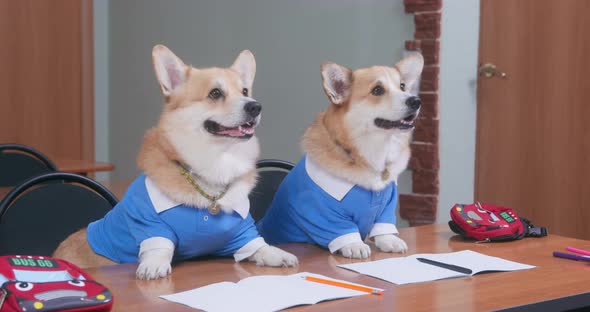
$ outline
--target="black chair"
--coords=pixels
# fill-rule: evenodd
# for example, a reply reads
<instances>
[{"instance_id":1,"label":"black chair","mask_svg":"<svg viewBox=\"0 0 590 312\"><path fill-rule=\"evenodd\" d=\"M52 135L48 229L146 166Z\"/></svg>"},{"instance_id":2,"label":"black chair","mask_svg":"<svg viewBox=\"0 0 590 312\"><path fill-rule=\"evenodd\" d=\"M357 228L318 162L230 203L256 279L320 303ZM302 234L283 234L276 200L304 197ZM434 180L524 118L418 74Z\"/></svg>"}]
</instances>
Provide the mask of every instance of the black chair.
<instances>
[{"instance_id":1,"label":"black chair","mask_svg":"<svg viewBox=\"0 0 590 312\"><path fill-rule=\"evenodd\" d=\"M274 196L280 184L284 178L294 166L292 163L283 160L267 159L257 161L257 168L259 175L259 179L257 185L249 195L250 203L250 213L255 221L262 219L272 202Z\"/></svg>"},{"instance_id":2,"label":"black chair","mask_svg":"<svg viewBox=\"0 0 590 312\"><path fill-rule=\"evenodd\" d=\"M46 173L58 171L56 166L44 155L38 151L28 146L17 144L0 144L0 187L7 186L15 186L29 178Z\"/></svg>"},{"instance_id":3,"label":"black chair","mask_svg":"<svg viewBox=\"0 0 590 312\"><path fill-rule=\"evenodd\" d=\"M85 227L91 222L101 218L117 204L118 200L109 190L95 181L77 174L56 172L33 177L12 189L0 203L0 255L12 254L51 255L61 241L74 232Z\"/></svg>"}]
</instances>

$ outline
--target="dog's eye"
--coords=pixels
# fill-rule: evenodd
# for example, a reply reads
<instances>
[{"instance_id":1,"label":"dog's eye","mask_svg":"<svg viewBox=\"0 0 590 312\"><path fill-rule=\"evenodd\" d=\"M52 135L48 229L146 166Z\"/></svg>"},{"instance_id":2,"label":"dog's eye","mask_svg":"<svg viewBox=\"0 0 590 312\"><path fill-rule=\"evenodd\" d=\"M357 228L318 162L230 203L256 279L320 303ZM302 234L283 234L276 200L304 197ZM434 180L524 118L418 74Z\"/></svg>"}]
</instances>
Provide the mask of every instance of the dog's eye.
<instances>
[{"instance_id":1,"label":"dog's eye","mask_svg":"<svg viewBox=\"0 0 590 312\"><path fill-rule=\"evenodd\" d=\"M212 99L215 100L216 100L223 96L223 94L221 90L217 88L211 90L208 96Z\"/></svg>"},{"instance_id":2,"label":"dog's eye","mask_svg":"<svg viewBox=\"0 0 590 312\"><path fill-rule=\"evenodd\" d=\"M372 89L371 94L375 96L380 96L384 94L385 93L385 89L381 86L380 85L376 86Z\"/></svg>"},{"instance_id":3,"label":"dog's eye","mask_svg":"<svg viewBox=\"0 0 590 312\"><path fill-rule=\"evenodd\" d=\"M405 83L400 83L400 87L401 91L404 91L405 92L406 87Z\"/></svg>"},{"instance_id":4,"label":"dog's eye","mask_svg":"<svg viewBox=\"0 0 590 312\"><path fill-rule=\"evenodd\" d=\"M247 88L243 88L242 93L244 96L248 96L248 89Z\"/></svg>"}]
</instances>

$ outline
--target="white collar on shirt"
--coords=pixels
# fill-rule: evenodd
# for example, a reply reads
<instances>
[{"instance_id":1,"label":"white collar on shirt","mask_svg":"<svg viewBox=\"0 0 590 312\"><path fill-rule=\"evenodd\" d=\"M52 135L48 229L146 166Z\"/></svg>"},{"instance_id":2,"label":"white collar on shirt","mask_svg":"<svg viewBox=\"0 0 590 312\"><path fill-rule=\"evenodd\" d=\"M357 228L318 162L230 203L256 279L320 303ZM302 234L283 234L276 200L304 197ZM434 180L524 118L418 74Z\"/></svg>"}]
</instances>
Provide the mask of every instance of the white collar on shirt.
<instances>
[{"instance_id":1,"label":"white collar on shirt","mask_svg":"<svg viewBox=\"0 0 590 312\"><path fill-rule=\"evenodd\" d=\"M306 156L305 163L305 168L308 175L316 184L331 196L340 202L345 196L355 185L355 184L335 176L322 168L317 164L313 161L312 161L310 157Z\"/></svg>"},{"instance_id":2,"label":"white collar on shirt","mask_svg":"<svg viewBox=\"0 0 590 312\"><path fill-rule=\"evenodd\" d=\"M160 213L169 209L170 209L183 204L174 201L164 194L155 184L149 177L146 177L145 182L146 188L151 201L157 213ZM247 200L245 201L240 201L232 205L233 210L235 211L244 219L248 216L250 205L249 201Z\"/></svg>"}]
</instances>

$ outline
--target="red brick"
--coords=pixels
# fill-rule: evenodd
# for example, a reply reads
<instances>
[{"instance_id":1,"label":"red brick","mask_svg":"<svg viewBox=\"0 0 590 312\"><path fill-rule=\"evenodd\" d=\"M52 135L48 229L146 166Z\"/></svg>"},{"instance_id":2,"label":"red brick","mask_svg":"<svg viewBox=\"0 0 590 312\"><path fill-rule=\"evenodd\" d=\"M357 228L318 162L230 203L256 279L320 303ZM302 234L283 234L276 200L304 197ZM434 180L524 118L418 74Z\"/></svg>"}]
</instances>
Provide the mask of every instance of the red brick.
<instances>
[{"instance_id":1,"label":"red brick","mask_svg":"<svg viewBox=\"0 0 590 312\"><path fill-rule=\"evenodd\" d=\"M405 12L408 13L422 12L433 11L437 11L441 9L442 5L442 0L404 0Z\"/></svg>"},{"instance_id":2,"label":"red brick","mask_svg":"<svg viewBox=\"0 0 590 312\"><path fill-rule=\"evenodd\" d=\"M411 143L411 151L412 155L409 162L409 168L413 170L439 170L439 160L438 145L432 144L422 143Z\"/></svg>"},{"instance_id":3,"label":"red brick","mask_svg":"<svg viewBox=\"0 0 590 312\"><path fill-rule=\"evenodd\" d=\"M424 58L425 64L426 66L433 65L438 65L439 63L440 42L437 40L421 40L420 43L420 47L419 47Z\"/></svg>"},{"instance_id":4,"label":"red brick","mask_svg":"<svg viewBox=\"0 0 590 312\"><path fill-rule=\"evenodd\" d=\"M441 12L433 12L431 13L416 14L414 17L415 23L415 33L414 35L415 39L436 39L440 38L441 30Z\"/></svg>"},{"instance_id":5,"label":"red brick","mask_svg":"<svg viewBox=\"0 0 590 312\"><path fill-rule=\"evenodd\" d=\"M435 119L425 118L417 118L415 125L415 129L413 133L413 141L424 142L428 143L437 144L439 137L439 120Z\"/></svg>"},{"instance_id":6,"label":"red brick","mask_svg":"<svg viewBox=\"0 0 590 312\"><path fill-rule=\"evenodd\" d=\"M426 67L427 66L434 65L438 65L439 61L440 43L438 40L430 39L425 40L405 40L405 49L409 51L420 51L424 57Z\"/></svg>"},{"instance_id":7,"label":"red brick","mask_svg":"<svg viewBox=\"0 0 590 312\"><path fill-rule=\"evenodd\" d=\"M434 223L436 219L436 214L438 202L438 196L410 194L399 194L400 216L409 222L411 226Z\"/></svg>"},{"instance_id":8,"label":"red brick","mask_svg":"<svg viewBox=\"0 0 590 312\"><path fill-rule=\"evenodd\" d=\"M420 40L406 40L405 43L405 49L411 51L415 51L420 49L421 48L421 44Z\"/></svg>"},{"instance_id":9,"label":"red brick","mask_svg":"<svg viewBox=\"0 0 590 312\"><path fill-rule=\"evenodd\" d=\"M439 175L437 170L417 170L412 172L412 189L413 193L435 195L439 194Z\"/></svg>"},{"instance_id":10,"label":"red brick","mask_svg":"<svg viewBox=\"0 0 590 312\"><path fill-rule=\"evenodd\" d=\"M405 41L406 50L413 51L420 51L424 57L425 64L420 83L420 96L422 103L420 118L416 122L416 128L413 135L412 152L409 168L413 170L412 185L414 194L409 195L405 194L399 196L400 210L401 217L408 220L411 226L434 223L436 219L436 212L438 203L439 183L438 170L440 166L438 146L439 136L439 119L438 102L439 76L440 44L439 40L441 33L441 16L442 0L404 0L404 4L406 13L415 13L414 19L415 25L414 39Z\"/></svg>"},{"instance_id":11,"label":"red brick","mask_svg":"<svg viewBox=\"0 0 590 312\"><path fill-rule=\"evenodd\" d=\"M415 31L414 37L417 39L436 39L440 38L440 29L429 29L431 30L427 30Z\"/></svg>"},{"instance_id":12,"label":"red brick","mask_svg":"<svg viewBox=\"0 0 590 312\"><path fill-rule=\"evenodd\" d=\"M434 93L419 93L418 97L419 96L422 102L420 113L420 118L439 119L438 108L438 94Z\"/></svg>"},{"instance_id":13,"label":"red brick","mask_svg":"<svg viewBox=\"0 0 590 312\"><path fill-rule=\"evenodd\" d=\"M439 66L425 66L422 72L420 84L420 91L438 91L439 71Z\"/></svg>"},{"instance_id":14,"label":"red brick","mask_svg":"<svg viewBox=\"0 0 590 312\"><path fill-rule=\"evenodd\" d=\"M416 30L423 30L430 29L438 25L440 25L441 19L441 12L430 12L428 13L418 13L414 15L415 27Z\"/></svg>"}]
</instances>

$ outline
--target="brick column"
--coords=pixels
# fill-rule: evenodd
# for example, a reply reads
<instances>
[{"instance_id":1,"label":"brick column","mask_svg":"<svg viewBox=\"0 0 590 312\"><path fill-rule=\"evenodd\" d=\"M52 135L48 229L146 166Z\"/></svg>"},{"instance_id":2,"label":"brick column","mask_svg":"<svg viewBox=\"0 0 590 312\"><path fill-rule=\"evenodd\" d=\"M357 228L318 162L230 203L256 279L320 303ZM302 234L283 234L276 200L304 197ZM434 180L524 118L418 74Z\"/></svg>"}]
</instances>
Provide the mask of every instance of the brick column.
<instances>
[{"instance_id":1,"label":"brick column","mask_svg":"<svg viewBox=\"0 0 590 312\"><path fill-rule=\"evenodd\" d=\"M441 26L441 16L442 0L404 0L405 12L414 14L415 28L414 39L405 41L406 49L419 51L424 55L425 65L421 79L419 96L422 101L421 112L414 131L413 140L411 145L412 153L409 166L413 173L412 180L412 194L400 194L399 198L401 218L407 219L411 226L435 223L439 194L439 120L438 107L439 75L439 58Z\"/></svg>"}]
</instances>

